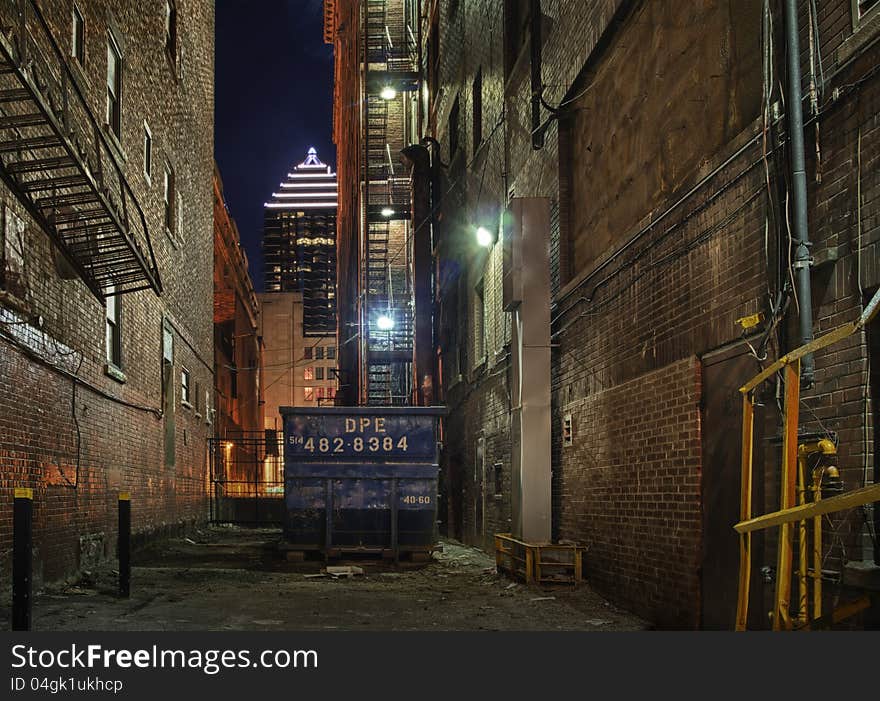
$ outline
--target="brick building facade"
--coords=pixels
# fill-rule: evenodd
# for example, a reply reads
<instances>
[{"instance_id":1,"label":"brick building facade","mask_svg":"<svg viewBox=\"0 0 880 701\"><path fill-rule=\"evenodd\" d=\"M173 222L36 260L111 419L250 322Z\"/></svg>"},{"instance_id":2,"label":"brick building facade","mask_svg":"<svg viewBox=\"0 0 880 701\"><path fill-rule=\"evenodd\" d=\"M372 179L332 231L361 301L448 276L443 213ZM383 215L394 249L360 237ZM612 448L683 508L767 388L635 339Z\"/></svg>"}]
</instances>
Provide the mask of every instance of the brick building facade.
<instances>
[{"instance_id":1,"label":"brick building facade","mask_svg":"<svg viewBox=\"0 0 880 701\"><path fill-rule=\"evenodd\" d=\"M241 244L238 228L228 209L223 193L223 186L219 171L215 164L214 179L214 344L215 406L207 408L215 410L214 424L217 437L224 438L243 434L252 434L263 431L262 363L263 345L259 330L259 307L256 294L249 273L247 256ZM201 392L195 392L197 402L202 402Z\"/></svg>"},{"instance_id":2,"label":"brick building facade","mask_svg":"<svg viewBox=\"0 0 880 701\"><path fill-rule=\"evenodd\" d=\"M544 2L425 2L421 34L426 134L439 142L434 161L439 167L434 234L442 388L449 411L443 460L449 534L486 547L493 532L510 530L511 316L501 309L503 215L511 197L546 197L552 205L548 249L552 286L553 535L587 545L586 566L592 585L619 603L666 627L730 627L735 606L739 491L739 386L769 360L800 343L789 253L789 143L785 110L784 18L780 2ZM854 319L880 280L878 204L880 10L876 3L836 0L818 4L799 1L815 335ZM877 323L874 327L816 355L815 386L803 392L801 428L838 437L840 470L847 489L877 479L873 401L878 395ZM758 512L778 509L778 392L770 386L755 456L764 476L756 494ZM869 510L842 514L826 542L828 568L872 558ZM474 228L487 225L499 241L484 248L475 242ZM766 320L746 333L737 320L760 311ZM768 540L762 556L772 568L772 543Z\"/></svg>"},{"instance_id":3,"label":"brick building facade","mask_svg":"<svg viewBox=\"0 0 880 701\"><path fill-rule=\"evenodd\" d=\"M115 553L117 492L131 491L133 528L138 538L204 520L206 513L206 438L214 433L207 407L213 405L212 225L214 6L206 0L170 0L145 6L132 0L0 3L4 69L2 130L3 288L0 298L0 550L4 580L10 570L13 487L34 489L35 579L56 579ZM30 40L26 45L18 32L20 7Z\"/></svg>"}]
</instances>

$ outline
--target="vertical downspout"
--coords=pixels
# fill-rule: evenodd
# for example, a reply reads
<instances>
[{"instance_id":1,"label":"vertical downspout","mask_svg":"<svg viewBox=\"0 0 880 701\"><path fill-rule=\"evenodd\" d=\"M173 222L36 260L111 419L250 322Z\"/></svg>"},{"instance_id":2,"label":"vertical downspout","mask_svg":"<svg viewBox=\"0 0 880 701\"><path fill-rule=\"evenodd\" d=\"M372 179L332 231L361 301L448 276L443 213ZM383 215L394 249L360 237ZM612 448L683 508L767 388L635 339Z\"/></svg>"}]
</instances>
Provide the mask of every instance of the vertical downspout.
<instances>
[{"instance_id":1,"label":"vertical downspout","mask_svg":"<svg viewBox=\"0 0 880 701\"><path fill-rule=\"evenodd\" d=\"M413 283L415 303L414 308L414 337L413 358L414 404L418 406L430 406L434 401L434 349L433 326L434 322L432 285L433 265L431 226L432 209L431 202L431 161L428 147L421 145L411 145L400 151L411 165L411 217L413 245Z\"/></svg>"},{"instance_id":2,"label":"vertical downspout","mask_svg":"<svg viewBox=\"0 0 880 701\"><path fill-rule=\"evenodd\" d=\"M813 340L812 304L811 295L811 262L807 212L807 189L803 124L800 55L797 15L797 0L785 0L785 23L788 67L788 89L787 102L791 156L792 197L795 252L794 261L799 309L800 344L806 344ZM814 375L814 361L812 354L803 357L801 382L804 387L812 387Z\"/></svg>"}]
</instances>

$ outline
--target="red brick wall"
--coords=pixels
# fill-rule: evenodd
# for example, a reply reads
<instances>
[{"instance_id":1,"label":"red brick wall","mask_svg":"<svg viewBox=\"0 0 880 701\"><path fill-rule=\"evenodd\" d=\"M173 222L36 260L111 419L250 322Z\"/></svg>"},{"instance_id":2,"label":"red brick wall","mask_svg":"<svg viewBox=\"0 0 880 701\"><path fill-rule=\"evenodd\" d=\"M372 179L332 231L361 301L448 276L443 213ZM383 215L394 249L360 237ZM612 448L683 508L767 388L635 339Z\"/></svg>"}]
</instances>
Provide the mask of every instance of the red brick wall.
<instances>
[{"instance_id":1,"label":"red brick wall","mask_svg":"<svg viewBox=\"0 0 880 701\"><path fill-rule=\"evenodd\" d=\"M693 356L574 401L564 408L574 421L574 444L561 449L563 467L558 489L561 503L559 536L587 543L587 575L592 585L618 600L625 601L635 613L663 625L692 627L698 623L699 595L701 434L700 429L700 364Z\"/></svg>"},{"instance_id":2,"label":"red brick wall","mask_svg":"<svg viewBox=\"0 0 880 701\"><path fill-rule=\"evenodd\" d=\"M131 490L133 527L137 540L207 518L206 439L212 433L202 393L213 388L212 327L213 3L203 0L178 3L179 55L176 70L165 54L162 4L146 8L132 0L78 3L87 23L85 67L73 69L99 124L105 111L106 33L111 25L121 45L125 66L122 106L122 134L118 147L122 170L145 214L164 289L161 297L145 290L121 298L122 366L124 381L105 372L105 309L80 280L60 277L47 235L27 216L13 192L0 187L3 220L13 212L25 222L25 290L16 300L0 290L0 576L0 588L8 585L13 487L33 487L35 514L35 572L37 579L56 579L115 552L118 491ZM174 340L174 465L165 465L161 376L163 323L170 326ZM182 203L176 238L164 234L162 171L165 160L173 166ZM71 1L39 3L63 52L70 46ZM199 386L201 413L181 403L180 376L183 366L190 371L192 393ZM143 126L146 119L153 136L152 179L143 174Z\"/></svg>"}]
</instances>

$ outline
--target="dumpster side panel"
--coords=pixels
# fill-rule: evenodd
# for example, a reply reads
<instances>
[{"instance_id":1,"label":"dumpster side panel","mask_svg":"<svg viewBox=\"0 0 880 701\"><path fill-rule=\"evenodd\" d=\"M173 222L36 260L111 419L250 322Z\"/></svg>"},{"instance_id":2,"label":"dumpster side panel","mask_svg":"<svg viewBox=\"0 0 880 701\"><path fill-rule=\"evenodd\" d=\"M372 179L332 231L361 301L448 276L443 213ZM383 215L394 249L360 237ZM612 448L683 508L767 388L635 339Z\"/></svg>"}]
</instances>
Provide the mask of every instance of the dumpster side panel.
<instances>
[{"instance_id":1,"label":"dumpster side panel","mask_svg":"<svg viewBox=\"0 0 880 701\"><path fill-rule=\"evenodd\" d=\"M323 408L307 410L282 408L285 419L285 536L291 544L307 549L431 550L435 542L437 483L438 469L436 435L437 411L430 413L400 410Z\"/></svg>"}]
</instances>

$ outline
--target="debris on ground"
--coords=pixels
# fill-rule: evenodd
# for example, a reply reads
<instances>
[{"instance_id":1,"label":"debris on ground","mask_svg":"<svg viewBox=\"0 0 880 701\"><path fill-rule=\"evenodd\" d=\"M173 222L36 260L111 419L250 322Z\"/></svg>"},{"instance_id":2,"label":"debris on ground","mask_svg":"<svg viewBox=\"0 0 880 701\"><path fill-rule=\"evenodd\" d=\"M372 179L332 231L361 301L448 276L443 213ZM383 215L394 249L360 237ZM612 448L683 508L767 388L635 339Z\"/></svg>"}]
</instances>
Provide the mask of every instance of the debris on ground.
<instances>
[{"instance_id":1,"label":"debris on ground","mask_svg":"<svg viewBox=\"0 0 880 701\"><path fill-rule=\"evenodd\" d=\"M366 573L362 567L354 566L329 566L325 568L324 572L334 578L339 578L343 577L348 578L356 576L362 576Z\"/></svg>"},{"instance_id":2,"label":"debris on ground","mask_svg":"<svg viewBox=\"0 0 880 701\"><path fill-rule=\"evenodd\" d=\"M65 582L46 586L33 600L33 624L36 631L135 630L139 631L256 630L316 631L321 630L523 630L616 631L645 629L645 622L610 605L585 582L577 587L545 588L510 580L493 571L494 555L454 541L443 541L443 552L435 552L428 563L393 562L355 558L328 563L321 558L290 562L278 550L279 530L213 526L199 533L192 531L193 544L181 538L154 543L133 553L131 598L118 598L117 561L110 559ZM9 626L8 608L0 608L0 628ZM540 607L528 605L530 601L541 602Z\"/></svg>"}]
</instances>

